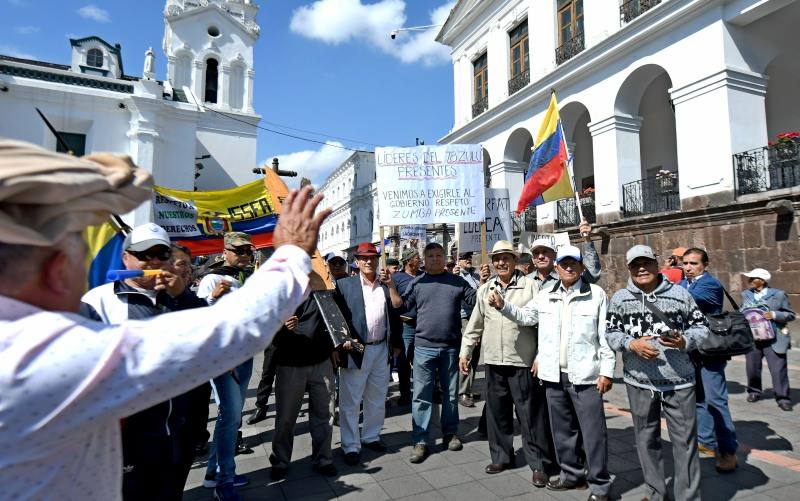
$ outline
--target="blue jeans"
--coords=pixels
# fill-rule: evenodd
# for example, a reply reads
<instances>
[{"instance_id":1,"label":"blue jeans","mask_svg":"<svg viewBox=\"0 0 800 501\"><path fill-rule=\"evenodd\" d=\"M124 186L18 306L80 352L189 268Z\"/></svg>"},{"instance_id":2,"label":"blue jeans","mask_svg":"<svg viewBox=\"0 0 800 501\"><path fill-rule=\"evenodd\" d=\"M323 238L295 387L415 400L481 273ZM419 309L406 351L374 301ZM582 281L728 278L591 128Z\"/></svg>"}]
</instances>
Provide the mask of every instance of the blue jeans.
<instances>
[{"instance_id":1,"label":"blue jeans","mask_svg":"<svg viewBox=\"0 0 800 501\"><path fill-rule=\"evenodd\" d=\"M414 355L414 349L415 327L407 324L403 322L403 327L402 336L404 344L406 358L410 364L413 363Z\"/></svg>"},{"instance_id":2,"label":"blue jeans","mask_svg":"<svg viewBox=\"0 0 800 501\"><path fill-rule=\"evenodd\" d=\"M443 435L452 435L457 433L459 420L457 397L458 381L458 348L433 348L416 345L414 355L413 370L414 374L412 410L412 439L414 444L427 443L429 436L429 427L432 414L432 404L435 376L438 371L442 394L441 428Z\"/></svg>"},{"instance_id":3,"label":"blue jeans","mask_svg":"<svg viewBox=\"0 0 800 501\"><path fill-rule=\"evenodd\" d=\"M210 449L207 470L207 476L216 473L216 480L219 485L233 481L235 473L235 453L238 429L241 425L242 411L247 389L252 372L254 360L250 359L228 372L213 379L212 384L214 388L215 399L218 405L218 415L214 430L213 441Z\"/></svg>"},{"instance_id":4,"label":"blue jeans","mask_svg":"<svg viewBox=\"0 0 800 501\"><path fill-rule=\"evenodd\" d=\"M700 376L702 383L703 398L698 398L696 406L698 426L698 442L707 448L728 454L734 454L738 447L735 429L728 404L728 393L725 372L727 361L723 360L703 361L700 370Z\"/></svg>"}]
</instances>

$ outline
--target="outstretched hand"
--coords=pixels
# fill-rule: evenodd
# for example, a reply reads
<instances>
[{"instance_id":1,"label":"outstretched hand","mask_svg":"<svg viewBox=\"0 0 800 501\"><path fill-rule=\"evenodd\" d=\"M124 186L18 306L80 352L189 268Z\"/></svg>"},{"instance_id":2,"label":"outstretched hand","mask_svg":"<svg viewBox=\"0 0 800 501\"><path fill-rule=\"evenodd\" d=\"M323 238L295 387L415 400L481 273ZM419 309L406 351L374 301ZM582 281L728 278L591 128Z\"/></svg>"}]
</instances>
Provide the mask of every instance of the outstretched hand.
<instances>
[{"instance_id":1,"label":"outstretched hand","mask_svg":"<svg viewBox=\"0 0 800 501\"><path fill-rule=\"evenodd\" d=\"M322 193L310 198L313 188L309 185L301 189L291 191L282 204L282 210L274 231L274 244L276 248L285 245L295 245L306 251L310 256L316 250L319 230L322 223L332 212L330 208L321 210L315 215L315 210L323 198Z\"/></svg>"}]
</instances>

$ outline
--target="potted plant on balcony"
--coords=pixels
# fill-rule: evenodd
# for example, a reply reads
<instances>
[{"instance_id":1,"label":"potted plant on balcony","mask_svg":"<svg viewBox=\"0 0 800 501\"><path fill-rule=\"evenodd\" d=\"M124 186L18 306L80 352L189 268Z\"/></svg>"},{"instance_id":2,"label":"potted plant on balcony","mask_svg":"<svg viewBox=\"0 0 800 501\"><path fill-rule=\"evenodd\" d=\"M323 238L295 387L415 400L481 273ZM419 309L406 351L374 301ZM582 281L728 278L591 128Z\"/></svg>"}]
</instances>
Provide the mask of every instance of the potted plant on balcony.
<instances>
[{"instance_id":1,"label":"potted plant on balcony","mask_svg":"<svg viewBox=\"0 0 800 501\"><path fill-rule=\"evenodd\" d=\"M655 177L657 190L661 193L670 193L674 191L675 187L675 180L677 176L674 172L668 170L662 169L657 172Z\"/></svg>"},{"instance_id":2,"label":"potted plant on balcony","mask_svg":"<svg viewBox=\"0 0 800 501\"><path fill-rule=\"evenodd\" d=\"M791 131L778 134L776 142L769 142L768 145L770 149L774 152L778 160L788 160L798 158L800 155L800 131Z\"/></svg>"}]
</instances>

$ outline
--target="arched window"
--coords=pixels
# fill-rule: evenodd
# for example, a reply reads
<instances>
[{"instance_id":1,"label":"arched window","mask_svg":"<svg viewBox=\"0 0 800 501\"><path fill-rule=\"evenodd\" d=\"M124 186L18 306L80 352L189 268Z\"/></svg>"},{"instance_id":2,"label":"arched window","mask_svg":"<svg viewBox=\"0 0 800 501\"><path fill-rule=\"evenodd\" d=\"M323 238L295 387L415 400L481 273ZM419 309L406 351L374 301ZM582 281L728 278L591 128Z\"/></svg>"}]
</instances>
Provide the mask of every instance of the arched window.
<instances>
[{"instance_id":1,"label":"arched window","mask_svg":"<svg viewBox=\"0 0 800 501\"><path fill-rule=\"evenodd\" d=\"M103 53L100 49L92 48L87 53L87 60L86 62L87 66L100 68L103 67Z\"/></svg>"},{"instance_id":2,"label":"arched window","mask_svg":"<svg viewBox=\"0 0 800 501\"><path fill-rule=\"evenodd\" d=\"M210 103L217 103L218 77L218 60L211 58L206 61L205 88L205 97L204 101Z\"/></svg>"}]
</instances>

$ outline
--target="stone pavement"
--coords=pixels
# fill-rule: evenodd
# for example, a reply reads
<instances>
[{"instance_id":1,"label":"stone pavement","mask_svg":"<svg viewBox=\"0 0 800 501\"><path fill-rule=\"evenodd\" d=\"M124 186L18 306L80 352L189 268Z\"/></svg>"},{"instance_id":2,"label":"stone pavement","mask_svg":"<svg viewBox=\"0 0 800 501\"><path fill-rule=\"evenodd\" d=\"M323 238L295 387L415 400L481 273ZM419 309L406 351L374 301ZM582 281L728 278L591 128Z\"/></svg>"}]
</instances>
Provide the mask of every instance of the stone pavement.
<instances>
[{"instance_id":1,"label":"stone pavement","mask_svg":"<svg viewBox=\"0 0 800 501\"><path fill-rule=\"evenodd\" d=\"M255 450L254 454L237 456L237 473L248 474L251 484L238 490L243 500L367 500L400 499L429 500L452 499L460 501L502 499L586 499L589 491L553 492L531 486L529 468L523 465L496 475L486 475L483 468L490 462L487 442L476 435L475 430L483 404L482 398L472 410L459 407L461 419L460 432L464 441L464 450L457 452L435 450L422 464L409 464L411 419L409 407L389 406L382 436L390 451L382 454L362 450L362 464L355 467L345 465L339 445L339 428L333 427L334 462L339 471L338 477L326 478L312 472L310 460L311 445L304 405L297 426L293 461L286 479L278 482L270 481L268 459L274 421L274 401L270 405L270 418L256 425L242 427L247 443ZM743 357L737 357L729 363L727 371L732 412L740 443L739 468L735 473L722 475L714 471L714 458L701 458L703 500L745 499L786 501L800 498L800 403L793 412L781 412L767 390L764 400L751 404L745 401L745 366ZM606 396L606 411L609 439L609 469L614 477L613 498L637 501L643 497L644 487L633 440L632 422L627 411L627 399L623 383L617 378L613 389ZM201 487L205 467L191 470L184 497L188 501L213 499L212 491ZM800 350L789 351L790 381L800 386ZM259 373L254 372L244 413L252 414ZM665 443L665 467L670 477L673 468L669 443ZM479 372L476 380L477 392L483 391L483 373ZM515 441L519 464L523 463L518 432ZM392 404L397 396L397 384L390 387ZM209 430L213 430L215 408L212 404ZM764 364L764 382L769 387L770 377ZM793 390L793 402L800 402L800 391ZM260 370L261 364L259 356L254 367ZM437 428L433 436L440 438ZM439 422L436 413L432 422ZM669 440L665 430L662 438Z\"/></svg>"}]
</instances>

